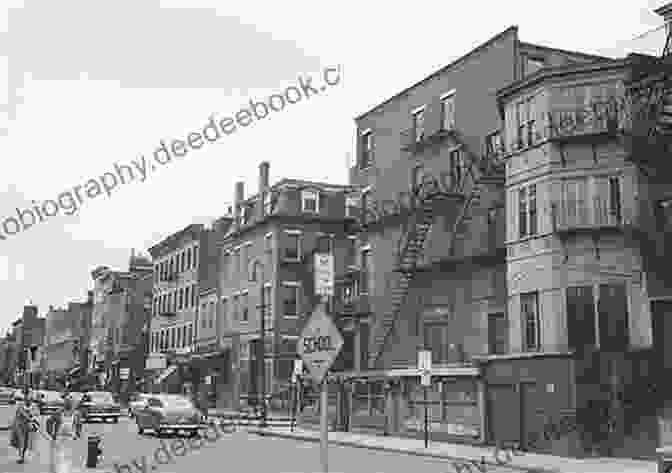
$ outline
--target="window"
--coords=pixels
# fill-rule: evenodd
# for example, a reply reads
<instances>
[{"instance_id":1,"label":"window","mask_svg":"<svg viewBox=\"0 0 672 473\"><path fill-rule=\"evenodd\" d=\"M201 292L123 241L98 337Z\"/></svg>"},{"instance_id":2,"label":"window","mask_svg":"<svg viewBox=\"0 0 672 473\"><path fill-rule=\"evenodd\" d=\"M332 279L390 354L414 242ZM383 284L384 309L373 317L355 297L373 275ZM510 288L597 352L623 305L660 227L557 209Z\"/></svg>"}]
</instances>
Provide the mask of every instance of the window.
<instances>
[{"instance_id":1,"label":"window","mask_svg":"<svg viewBox=\"0 0 672 473\"><path fill-rule=\"evenodd\" d=\"M301 234L292 232L285 232L284 260L289 261L300 261L301 249Z\"/></svg>"},{"instance_id":2,"label":"window","mask_svg":"<svg viewBox=\"0 0 672 473\"><path fill-rule=\"evenodd\" d=\"M507 350L508 329L505 314L503 313L488 314L488 336L489 354L505 354Z\"/></svg>"},{"instance_id":3,"label":"window","mask_svg":"<svg viewBox=\"0 0 672 473\"><path fill-rule=\"evenodd\" d=\"M181 254L181 271L183 272L187 270L188 269L186 263L186 251L183 251Z\"/></svg>"},{"instance_id":4,"label":"window","mask_svg":"<svg viewBox=\"0 0 672 473\"><path fill-rule=\"evenodd\" d=\"M451 180L450 185L452 189L457 190L461 189L463 178L464 170L463 157L460 149L451 151L449 155L450 167L450 178Z\"/></svg>"},{"instance_id":5,"label":"window","mask_svg":"<svg viewBox=\"0 0 672 473\"><path fill-rule=\"evenodd\" d=\"M211 301L209 304L209 328L213 330L215 323L215 314L216 316L215 310L215 306L214 302Z\"/></svg>"},{"instance_id":6,"label":"window","mask_svg":"<svg viewBox=\"0 0 672 473\"><path fill-rule=\"evenodd\" d=\"M593 286L584 286L580 287L568 287L566 291L567 323L568 347L577 352L581 352L588 347L594 347L596 344L596 333L595 304L593 290Z\"/></svg>"},{"instance_id":7,"label":"window","mask_svg":"<svg viewBox=\"0 0 672 473\"><path fill-rule=\"evenodd\" d=\"M519 228L519 238L524 238L528 236L536 235L538 231L537 202L536 195L536 184L533 184L526 187L521 187L519 190L519 214L518 218Z\"/></svg>"},{"instance_id":8,"label":"window","mask_svg":"<svg viewBox=\"0 0 672 473\"><path fill-rule=\"evenodd\" d=\"M533 74L545 66L545 62L543 58L525 57L523 63L523 75L525 76Z\"/></svg>"},{"instance_id":9,"label":"window","mask_svg":"<svg viewBox=\"0 0 672 473\"><path fill-rule=\"evenodd\" d=\"M227 323L228 319L227 320L228 314L228 301L226 298L222 298L221 301L221 318L220 320L225 324Z\"/></svg>"},{"instance_id":10,"label":"window","mask_svg":"<svg viewBox=\"0 0 672 473\"><path fill-rule=\"evenodd\" d=\"M170 330L170 343L169 347L172 349L174 349L176 345L176 338L175 327L172 327Z\"/></svg>"},{"instance_id":11,"label":"window","mask_svg":"<svg viewBox=\"0 0 672 473\"><path fill-rule=\"evenodd\" d=\"M239 357L240 361L246 361L250 360L250 347L249 343L245 342L241 342L240 345L240 352Z\"/></svg>"},{"instance_id":12,"label":"window","mask_svg":"<svg viewBox=\"0 0 672 473\"><path fill-rule=\"evenodd\" d=\"M233 305L232 310L233 308L233 318L234 322L239 320L240 306L240 300L239 295L234 295L233 300Z\"/></svg>"},{"instance_id":13,"label":"window","mask_svg":"<svg viewBox=\"0 0 672 473\"><path fill-rule=\"evenodd\" d=\"M248 277L248 272L249 268L247 259L249 251L247 245L242 245L239 250L240 266L240 273L246 281Z\"/></svg>"},{"instance_id":14,"label":"window","mask_svg":"<svg viewBox=\"0 0 672 473\"><path fill-rule=\"evenodd\" d=\"M349 235L346 241L347 248L346 251L346 266L356 266L357 262L356 263L357 247L357 237L353 235Z\"/></svg>"},{"instance_id":15,"label":"window","mask_svg":"<svg viewBox=\"0 0 672 473\"><path fill-rule=\"evenodd\" d=\"M524 351L538 351L540 348L540 320L538 306L538 293L534 292L520 294L521 313L524 330Z\"/></svg>"},{"instance_id":16,"label":"window","mask_svg":"<svg viewBox=\"0 0 672 473\"><path fill-rule=\"evenodd\" d=\"M283 315L286 317L295 317L299 315L300 287L298 283L290 282L285 282L283 285Z\"/></svg>"},{"instance_id":17,"label":"window","mask_svg":"<svg viewBox=\"0 0 672 473\"><path fill-rule=\"evenodd\" d=\"M423 140L424 136L424 106L418 110L412 113L413 127L413 136L415 142L419 142Z\"/></svg>"},{"instance_id":18,"label":"window","mask_svg":"<svg viewBox=\"0 0 672 473\"><path fill-rule=\"evenodd\" d=\"M359 212L360 200L357 196L351 195L347 195L345 201L346 206L345 211L345 216L351 218L357 218Z\"/></svg>"},{"instance_id":19,"label":"window","mask_svg":"<svg viewBox=\"0 0 672 473\"><path fill-rule=\"evenodd\" d=\"M193 259L194 257L194 268L197 268L199 259L198 260L199 254L199 246L194 246L193 248L194 254Z\"/></svg>"},{"instance_id":20,"label":"window","mask_svg":"<svg viewBox=\"0 0 672 473\"><path fill-rule=\"evenodd\" d=\"M536 139L536 123L534 119L535 113L534 106L534 97L531 97L516 104L517 139L518 144L518 148L523 148L532 145Z\"/></svg>"},{"instance_id":21,"label":"window","mask_svg":"<svg viewBox=\"0 0 672 473\"><path fill-rule=\"evenodd\" d=\"M178 310L182 310L185 307L184 290L183 288L179 288L178 291Z\"/></svg>"},{"instance_id":22,"label":"window","mask_svg":"<svg viewBox=\"0 0 672 473\"><path fill-rule=\"evenodd\" d=\"M192 284L192 301L191 305L192 307L196 307L197 303L197 299L198 293L196 284Z\"/></svg>"},{"instance_id":23,"label":"window","mask_svg":"<svg viewBox=\"0 0 672 473\"><path fill-rule=\"evenodd\" d=\"M620 223L622 218L621 205L621 199L620 182L619 177L615 176L611 176L608 181L609 185L609 212L611 217L618 223Z\"/></svg>"},{"instance_id":24,"label":"window","mask_svg":"<svg viewBox=\"0 0 672 473\"><path fill-rule=\"evenodd\" d=\"M265 285L263 290L264 292L264 304L265 324L266 328L271 328L273 325L273 310L272 289L270 285Z\"/></svg>"},{"instance_id":25,"label":"window","mask_svg":"<svg viewBox=\"0 0 672 473\"><path fill-rule=\"evenodd\" d=\"M186 269L188 270L192 268L192 249L190 246L186 251Z\"/></svg>"},{"instance_id":26,"label":"window","mask_svg":"<svg viewBox=\"0 0 672 473\"><path fill-rule=\"evenodd\" d=\"M193 341L193 325L191 324L190 323L187 327L187 345L190 346L192 345Z\"/></svg>"},{"instance_id":27,"label":"window","mask_svg":"<svg viewBox=\"0 0 672 473\"><path fill-rule=\"evenodd\" d=\"M303 190L301 192L302 212L318 213L319 211L318 205L319 201L319 193L316 191Z\"/></svg>"},{"instance_id":28,"label":"window","mask_svg":"<svg viewBox=\"0 0 672 473\"><path fill-rule=\"evenodd\" d=\"M264 238L264 249L266 260L266 264L269 269L268 271L264 271L264 275L267 279L271 276L267 273L270 273L273 263L273 233L267 233Z\"/></svg>"},{"instance_id":29,"label":"window","mask_svg":"<svg viewBox=\"0 0 672 473\"><path fill-rule=\"evenodd\" d=\"M201 305L201 329L205 329L206 327L207 322L206 320L207 316L206 311L206 304L204 303L202 304Z\"/></svg>"},{"instance_id":30,"label":"window","mask_svg":"<svg viewBox=\"0 0 672 473\"><path fill-rule=\"evenodd\" d=\"M432 363L441 363L447 361L448 354L447 337L447 326L444 324L424 324L424 340L425 348L431 351L432 355Z\"/></svg>"},{"instance_id":31,"label":"window","mask_svg":"<svg viewBox=\"0 0 672 473\"><path fill-rule=\"evenodd\" d=\"M316 249L318 253L332 253L332 238L327 235L320 235L317 240Z\"/></svg>"},{"instance_id":32,"label":"window","mask_svg":"<svg viewBox=\"0 0 672 473\"><path fill-rule=\"evenodd\" d=\"M628 303L625 283L617 283L615 284L600 284L599 289L598 311L599 313L599 345L602 350L606 351L621 352L627 350L629 343L628 308Z\"/></svg>"},{"instance_id":33,"label":"window","mask_svg":"<svg viewBox=\"0 0 672 473\"><path fill-rule=\"evenodd\" d=\"M183 333L183 328L185 327L179 327L177 330L176 341L176 345L178 348L182 348L184 346Z\"/></svg>"},{"instance_id":34,"label":"window","mask_svg":"<svg viewBox=\"0 0 672 473\"><path fill-rule=\"evenodd\" d=\"M496 156L503 152L503 144L500 130L492 133L486 137L486 156L491 157Z\"/></svg>"},{"instance_id":35,"label":"window","mask_svg":"<svg viewBox=\"0 0 672 473\"><path fill-rule=\"evenodd\" d=\"M369 167L373 164L374 159L373 136L372 132L369 130L362 133L360 139L361 146L360 157L359 165L360 169L365 169Z\"/></svg>"},{"instance_id":36,"label":"window","mask_svg":"<svg viewBox=\"0 0 672 473\"><path fill-rule=\"evenodd\" d=\"M186 286L184 289L184 304L185 308L187 308L191 307L191 286Z\"/></svg>"},{"instance_id":37,"label":"window","mask_svg":"<svg viewBox=\"0 0 672 473\"><path fill-rule=\"evenodd\" d=\"M442 129L447 131L455 128L455 97L454 92L448 94L441 98Z\"/></svg>"},{"instance_id":38,"label":"window","mask_svg":"<svg viewBox=\"0 0 672 473\"><path fill-rule=\"evenodd\" d=\"M249 301L248 294L247 292L242 294L241 299L241 321L246 322L250 321L249 320Z\"/></svg>"},{"instance_id":39,"label":"window","mask_svg":"<svg viewBox=\"0 0 672 473\"><path fill-rule=\"evenodd\" d=\"M370 270L370 264L371 250L367 249L361 252L361 275L360 288L362 294L369 294L371 273Z\"/></svg>"}]
</instances>

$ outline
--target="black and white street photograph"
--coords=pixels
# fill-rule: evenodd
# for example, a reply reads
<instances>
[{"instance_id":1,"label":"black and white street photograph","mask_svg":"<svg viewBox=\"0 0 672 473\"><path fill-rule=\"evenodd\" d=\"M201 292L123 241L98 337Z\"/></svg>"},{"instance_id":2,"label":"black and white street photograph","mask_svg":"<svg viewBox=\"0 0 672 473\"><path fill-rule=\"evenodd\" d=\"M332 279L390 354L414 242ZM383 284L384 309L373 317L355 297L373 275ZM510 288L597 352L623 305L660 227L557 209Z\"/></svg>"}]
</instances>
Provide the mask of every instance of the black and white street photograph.
<instances>
[{"instance_id":1,"label":"black and white street photograph","mask_svg":"<svg viewBox=\"0 0 672 473\"><path fill-rule=\"evenodd\" d=\"M665 347L672 335L672 0L538 2L351 2L179 0L0 0L0 473L672 473L672 350Z\"/></svg>"}]
</instances>

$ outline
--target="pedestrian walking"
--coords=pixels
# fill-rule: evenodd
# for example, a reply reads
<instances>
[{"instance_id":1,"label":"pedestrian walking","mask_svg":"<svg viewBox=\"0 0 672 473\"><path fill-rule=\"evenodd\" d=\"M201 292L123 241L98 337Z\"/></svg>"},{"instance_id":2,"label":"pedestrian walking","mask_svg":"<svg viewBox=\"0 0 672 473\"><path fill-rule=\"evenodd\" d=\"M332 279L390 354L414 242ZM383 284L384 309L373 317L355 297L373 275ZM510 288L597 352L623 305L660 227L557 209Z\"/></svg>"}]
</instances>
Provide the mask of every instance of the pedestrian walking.
<instances>
[{"instance_id":1,"label":"pedestrian walking","mask_svg":"<svg viewBox=\"0 0 672 473\"><path fill-rule=\"evenodd\" d=\"M35 442L35 437L39 427L39 422L38 418L35 414L35 409L30 400L26 395L26 399L18 406L11 428L10 445L17 449L19 457L18 463L24 463L27 453L34 450Z\"/></svg>"},{"instance_id":2,"label":"pedestrian walking","mask_svg":"<svg viewBox=\"0 0 672 473\"><path fill-rule=\"evenodd\" d=\"M63 411L52 415L47 421L47 432L50 438L50 469L49 473L71 473L73 470L73 440L77 435L76 418L74 409L74 405L71 399L66 398Z\"/></svg>"}]
</instances>

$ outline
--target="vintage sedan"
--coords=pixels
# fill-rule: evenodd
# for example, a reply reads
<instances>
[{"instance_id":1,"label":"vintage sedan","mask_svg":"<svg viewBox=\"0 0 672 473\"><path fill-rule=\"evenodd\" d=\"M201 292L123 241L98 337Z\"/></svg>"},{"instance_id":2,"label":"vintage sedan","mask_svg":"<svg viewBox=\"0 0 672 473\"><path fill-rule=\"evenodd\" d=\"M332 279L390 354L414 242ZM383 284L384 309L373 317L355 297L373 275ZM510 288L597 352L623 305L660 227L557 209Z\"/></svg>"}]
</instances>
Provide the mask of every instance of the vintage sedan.
<instances>
[{"instance_id":1,"label":"vintage sedan","mask_svg":"<svg viewBox=\"0 0 672 473\"><path fill-rule=\"evenodd\" d=\"M136 422L139 434L143 434L147 430L152 430L158 436L169 433L196 436L205 426L203 414L198 410L190 400L182 396L176 395L161 394L159 395L154 395L148 399L146 407L137 411L135 415Z\"/></svg>"},{"instance_id":2,"label":"vintage sedan","mask_svg":"<svg viewBox=\"0 0 672 473\"><path fill-rule=\"evenodd\" d=\"M62 411L65 403L61 393L56 391L48 391L37 391L34 397L38 403L40 415L45 415L54 414Z\"/></svg>"},{"instance_id":3,"label":"vintage sedan","mask_svg":"<svg viewBox=\"0 0 672 473\"><path fill-rule=\"evenodd\" d=\"M129 405L128 409L129 417L132 418L135 416L136 412L147 407L147 400L154 395L150 394L142 393L136 393L131 396L129 401Z\"/></svg>"},{"instance_id":4,"label":"vintage sedan","mask_svg":"<svg viewBox=\"0 0 672 473\"><path fill-rule=\"evenodd\" d=\"M121 415L121 407L116 401L111 393L99 391L92 391L84 394L79 402L78 409L82 422L87 422L94 419L98 419L102 421L110 419L117 424Z\"/></svg>"}]
</instances>

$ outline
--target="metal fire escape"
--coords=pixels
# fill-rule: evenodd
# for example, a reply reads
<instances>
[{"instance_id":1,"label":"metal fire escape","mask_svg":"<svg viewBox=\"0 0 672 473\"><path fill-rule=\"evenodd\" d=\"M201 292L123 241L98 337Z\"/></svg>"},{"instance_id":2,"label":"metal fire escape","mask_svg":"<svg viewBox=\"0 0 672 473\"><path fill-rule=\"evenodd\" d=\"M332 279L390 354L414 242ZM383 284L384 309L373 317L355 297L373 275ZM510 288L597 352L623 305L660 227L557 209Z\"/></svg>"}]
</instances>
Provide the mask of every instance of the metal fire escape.
<instances>
[{"instance_id":1,"label":"metal fire escape","mask_svg":"<svg viewBox=\"0 0 672 473\"><path fill-rule=\"evenodd\" d=\"M448 245L451 257L455 255L455 239L461 225L468 216L473 204L477 203L484 186L504 183L504 169L501 162L496 162L473 152L457 129L441 130L434 136L428 137L428 141L440 141L447 139L457 148L461 150L463 172L460 179L451 180L448 190L435 185L416 191L418 205L409 219L408 225L398 241L396 268L393 276L390 306L376 321L373 327L373 338L369 358L369 369L378 368L384 352L398 326L398 322L408 301L412 282L418 270L418 264L426 249L429 234L435 222L440 205L446 202L453 202L459 209L455 218L450 235Z\"/></svg>"}]
</instances>

